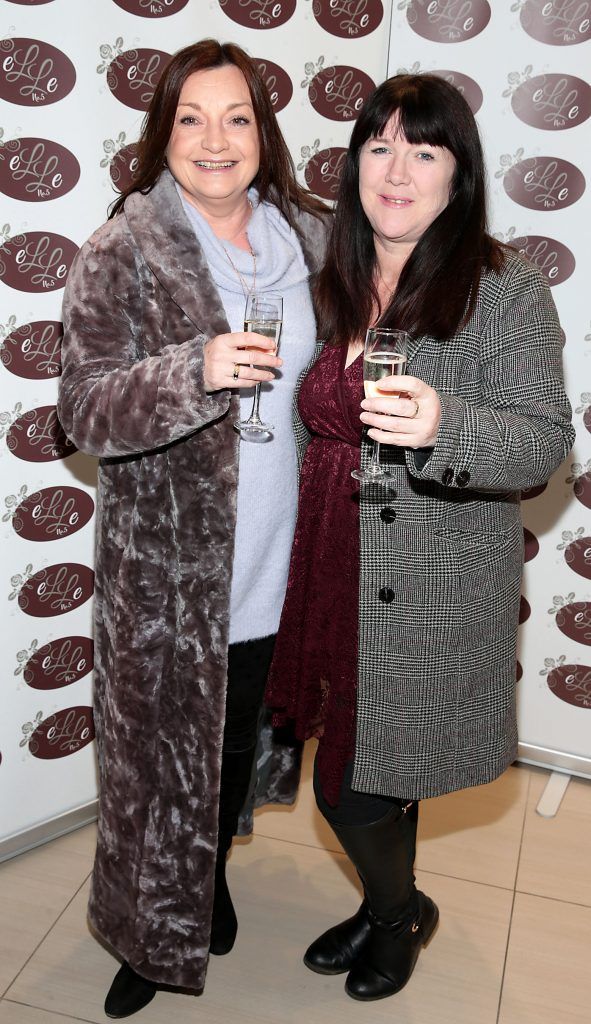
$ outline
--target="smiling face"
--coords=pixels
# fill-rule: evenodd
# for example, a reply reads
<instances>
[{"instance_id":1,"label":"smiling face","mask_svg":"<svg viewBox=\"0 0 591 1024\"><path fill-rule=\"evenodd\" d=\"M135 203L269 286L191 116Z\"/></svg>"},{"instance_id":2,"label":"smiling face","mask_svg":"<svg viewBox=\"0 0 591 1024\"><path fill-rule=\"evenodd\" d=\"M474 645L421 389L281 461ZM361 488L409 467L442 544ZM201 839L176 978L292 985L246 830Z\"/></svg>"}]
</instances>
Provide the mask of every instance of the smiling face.
<instances>
[{"instance_id":1,"label":"smiling face","mask_svg":"<svg viewBox=\"0 0 591 1024\"><path fill-rule=\"evenodd\" d=\"M400 251L408 254L429 226L449 203L450 188L456 165L453 155L445 148L423 144L410 144L398 127L397 118L392 118L379 138L370 138L363 145L359 154L359 194L363 209L373 229L375 244L390 252Z\"/></svg>"},{"instance_id":2,"label":"smiling face","mask_svg":"<svg viewBox=\"0 0 591 1024\"><path fill-rule=\"evenodd\" d=\"M171 134L166 153L169 169L181 188L186 199L204 214L230 214L244 202L247 190L257 173L259 166L259 136L249 89L242 73L234 64L192 73L183 84Z\"/></svg>"}]
</instances>

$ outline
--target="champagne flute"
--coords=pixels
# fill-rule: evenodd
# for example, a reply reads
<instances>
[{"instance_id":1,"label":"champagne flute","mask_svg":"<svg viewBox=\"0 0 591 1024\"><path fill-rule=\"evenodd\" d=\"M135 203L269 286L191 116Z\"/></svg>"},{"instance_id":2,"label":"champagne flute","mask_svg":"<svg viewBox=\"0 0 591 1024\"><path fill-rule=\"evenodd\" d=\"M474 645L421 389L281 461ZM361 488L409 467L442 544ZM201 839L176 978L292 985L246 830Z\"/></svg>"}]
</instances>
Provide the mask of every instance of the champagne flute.
<instances>
[{"instance_id":1,"label":"champagne flute","mask_svg":"<svg viewBox=\"0 0 591 1024\"><path fill-rule=\"evenodd\" d=\"M244 326L245 332L253 332L275 340L274 354L278 351L282 325L283 309L282 295L272 291L268 292L253 292L248 295L246 307ZM274 428L272 424L263 422L260 417L259 411L261 383L255 384L253 404L250 416L247 420L235 422L234 426L244 441L263 443L272 438Z\"/></svg>"},{"instance_id":2,"label":"champagne flute","mask_svg":"<svg viewBox=\"0 0 591 1024\"><path fill-rule=\"evenodd\" d=\"M404 374L407 360L408 335L404 331L379 328L368 328L366 336L364 349L363 370L365 397L370 398L388 395L393 396L393 392L380 391L379 383L384 377ZM395 475L380 465L380 442L374 441L371 461L365 470L353 470L351 475L363 483L390 483Z\"/></svg>"}]
</instances>

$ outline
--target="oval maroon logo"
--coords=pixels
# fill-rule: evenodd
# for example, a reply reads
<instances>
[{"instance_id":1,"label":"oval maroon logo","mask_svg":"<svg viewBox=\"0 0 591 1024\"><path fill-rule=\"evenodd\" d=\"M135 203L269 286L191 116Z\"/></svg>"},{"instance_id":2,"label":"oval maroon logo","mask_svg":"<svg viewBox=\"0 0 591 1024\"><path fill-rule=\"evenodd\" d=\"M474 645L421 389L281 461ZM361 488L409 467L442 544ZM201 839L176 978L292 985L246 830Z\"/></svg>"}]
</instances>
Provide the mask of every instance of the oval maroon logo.
<instances>
[{"instance_id":1,"label":"oval maroon logo","mask_svg":"<svg viewBox=\"0 0 591 1024\"><path fill-rule=\"evenodd\" d=\"M40 463L61 460L73 454L76 450L75 446L65 434L57 416L56 406L48 405L29 410L17 419L10 428L7 435L7 448L17 457L25 461Z\"/></svg>"},{"instance_id":2,"label":"oval maroon logo","mask_svg":"<svg viewBox=\"0 0 591 1024\"><path fill-rule=\"evenodd\" d=\"M575 641L587 645L591 645L591 602L574 602L559 609L556 616L556 623L558 627L566 636Z\"/></svg>"},{"instance_id":3,"label":"oval maroon logo","mask_svg":"<svg viewBox=\"0 0 591 1024\"><path fill-rule=\"evenodd\" d=\"M27 38L3 39L0 45L0 98L24 106L45 106L59 101L71 92L76 80L76 74L74 66L68 57L58 49L45 41Z\"/></svg>"},{"instance_id":4,"label":"oval maroon logo","mask_svg":"<svg viewBox=\"0 0 591 1024\"><path fill-rule=\"evenodd\" d=\"M119 150L110 163L110 174L112 182L121 193L131 186L138 167L137 143L132 143Z\"/></svg>"},{"instance_id":5,"label":"oval maroon logo","mask_svg":"<svg viewBox=\"0 0 591 1024\"><path fill-rule=\"evenodd\" d=\"M234 22L239 25L247 28L264 30L278 27L286 23L294 14L296 7L296 0L219 0L220 9Z\"/></svg>"},{"instance_id":6,"label":"oval maroon logo","mask_svg":"<svg viewBox=\"0 0 591 1024\"><path fill-rule=\"evenodd\" d=\"M26 498L15 511L12 520L13 529L24 539L43 542L61 539L71 535L84 527L90 520L94 512L94 501L88 493L77 488L67 486L59 487L53 486L38 491Z\"/></svg>"},{"instance_id":7,"label":"oval maroon logo","mask_svg":"<svg viewBox=\"0 0 591 1024\"><path fill-rule=\"evenodd\" d=\"M5 368L15 375L25 379L36 380L56 379L61 373L61 344L63 336L63 324L57 321L35 321L21 326L7 337L2 346L0 353L0 358Z\"/></svg>"},{"instance_id":8,"label":"oval maroon logo","mask_svg":"<svg viewBox=\"0 0 591 1024\"><path fill-rule=\"evenodd\" d=\"M524 561L526 562L531 560L539 553L539 542L533 533L526 528L524 528Z\"/></svg>"},{"instance_id":9,"label":"oval maroon logo","mask_svg":"<svg viewBox=\"0 0 591 1024\"><path fill-rule=\"evenodd\" d=\"M0 262L0 277L6 285L20 291L35 293L49 292L64 287L67 275L78 248L70 239L54 233L34 231L10 238L3 247L3 256Z\"/></svg>"},{"instance_id":10,"label":"oval maroon logo","mask_svg":"<svg viewBox=\"0 0 591 1024\"><path fill-rule=\"evenodd\" d=\"M523 675L523 669L521 664L517 659L516 664L516 682L519 682Z\"/></svg>"},{"instance_id":11,"label":"oval maroon logo","mask_svg":"<svg viewBox=\"0 0 591 1024\"><path fill-rule=\"evenodd\" d=\"M547 482L543 484L539 485L521 492L521 500L528 500L534 498L543 493L547 486Z\"/></svg>"},{"instance_id":12,"label":"oval maroon logo","mask_svg":"<svg viewBox=\"0 0 591 1024\"><path fill-rule=\"evenodd\" d=\"M531 607L528 602L526 598L522 595L520 599L519 617L518 620L519 624L523 624L524 622L528 620L531 614Z\"/></svg>"},{"instance_id":13,"label":"oval maroon logo","mask_svg":"<svg viewBox=\"0 0 591 1024\"><path fill-rule=\"evenodd\" d=\"M17 5L28 6L39 6L44 5L48 3L54 2L54 0L9 0L7 1Z\"/></svg>"},{"instance_id":14,"label":"oval maroon logo","mask_svg":"<svg viewBox=\"0 0 591 1024\"><path fill-rule=\"evenodd\" d=\"M337 195L342 171L347 153L347 149L340 147L333 147L319 151L313 156L306 165L304 173L306 184L311 191L322 198L335 201Z\"/></svg>"},{"instance_id":15,"label":"oval maroon logo","mask_svg":"<svg viewBox=\"0 0 591 1024\"><path fill-rule=\"evenodd\" d=\"M320 71L311 81L308 94L312 106L321 115L331 120L343 122L354 120L358 117L364 103L375 87L374 82L361 70L349 66L340 65Z\"/></svg>"},{"instance_id":16,"label":"oval maroon logo","mask_svg":"<svg viewBox=\"0 0 591 1024\"><path fill-rule=\"evenodd\" d=\"M51 565L41 570L30 578L23 586L18 597L18 605L25 613L35 617L46 617L62 615L79 607L92 597L94 589L94 573L89 567L78 563L62 563Z\"/></svg>"},{"instance_id":17,"label":"oval maroon logo","mask_svg":"<svg viewBox=\"0 0 591 1024\"><path fill-rule=\"evenodd\" d=\"M577 202L585 191L586 183L582 172L574 165L564 160L551 156L538 156L523 160L511 167L504 177L503 184L507 195L518 204L532 210L547 211L563 209Z\"/></svg>"},{"instance_id":18,"label":"oval maroon logo","mask_svg":"<svg viewBox=\"0 0 591 1024\"><path fill-rule=\"evenodd\" d=\"M10 198L31 202L42 202L61 197L69 192L78 182L80 175L80 166L75 156L64 147L50 140L31 137L24 137L8 142L1 150L5 160L0 160L0 190Z\"/></svg>"},{"instance_id":19,"label":"oval maroon logo","mask_svg":"<svg viewBox=\"0 0 591 1024\"><path fill-rule=\"evenodd\" d=\"M491 15L491 9L487 0L412 0L407 9L407 19L410 26L417 34L428 40L440 43L460 43L472 38L481 33L489 23Z\"/></svg>"},{"instance_id":20,"label":"oval maroon logo","mask_svg":"<svg viewBox=\"0 0 591 1024\"><path fill-rule=\"evenodd\" d=\"M29 687L39 690L52 690L64 687L80 680L92 670L94 663L94 651L93 642L90 638L78 636L68 636L52 641L41 648L28 660L23 671L23 679Z\"/></svg>"},{"instance_id":21,"label":"oval maroon logo","mask_svg":"<svg viewBox=\"0 0 591 1024\"><path fill-rule=\"evenodd\" d=\"M293 93L293 86L290 78L286 71L276 64L269 60L261 58L253 58L265 82L270 97L274 112L277 113L284 109L291 100Z\"/></svg>"},{"instance_id":22,"label":"oval maroon logo","mask_svg":"<svg viewBox=\"0 0 591 1024\"><path fill-rule=\"evenodd\" d=\"M591 113L591 87L587 82L566 74L547 74L537 76L522 83L513 94L511 104L515 113L523 122L536 128L550 130L562 130L577 126L587 120Z\"/></svg>"},{"instance_id":23,"label":"oval maroon logo","mask_svg":"<svg viewBox=\"0 0 591 1024\"><path fill-rule=\"evenodd\" d=\"M471 78L466 75L456 71L444 70L433 70L431 73L443 78L452 85L456 87L466 100L473 114L476 114L481 107L483 102L483 94L479 85Z\"/></svg>"},{"instance_id":24,"label":"oval maroon logo","mask_svg":"<svg viewBox=\"0 0 591 1024\"><path fill-rule=\"evenodd\" d=\"M591 509L591 472L587 472L575 478L573 485L573 492L576 498L587 508Z\"/></svg>"},{"instance_id":25,"label":"oval maroon logo","mask_svg":"<svg viewBox=\"0 0 591 1024\"><path fill-rule=\"evenodd\" d=\"M562 283L570 277L574 271L576 263L574 255L566 246L554 239L546 236L532 235L512 239L508 244L516 249L542 271L551 287Z\"/></svg>"},{"instance_id":26,"label":"oval maroon logo","mask_svg":"<svg viewBox=\"0 0 591 1024\"><path fill-rule=\"evenodd\" d=\"M92 714L92 708L87 706L74 706L62 710L51 715L39 724L31 736L28 745L30 753L37 758L44 760L51 760L65 757L77 752L89 744L95 738L95 732Z\"/></svg>"},{"instance_id":27,"label":"oval maroon logo","mask_svg":"<svg viewBox=\"0 0 591 1024\"><path fill-rule=\"evenodd\" d=\"M588 536L579 538L568 545L564 552L565 561L573 571L587 579L591 579L591 537Z\"/></svg>"},{"instance_id":28,"label":"oval maroon logo","mask_svg":"<svg viewBox=\"0 0 591 1024\"><path fill-rule=\"evenodd\" d=\"M124 52L111 62L107 71L107 84L114 96L125 105L133 109L143 111L147 110L159 80L170 58L170 54L159 50L142 48Z\"/></svg>"},{"instance_id":29,"label":"oval maroon logo","mask_svg":"<svg viewBox=\"0 0 591 1024\"><path fill-rule=\"evenodd\" d=\"M543 43L560 46L577 44L589 39L591 28L591 2L587 0L527 0L519 13L523 29L533 38Z\"/></svg>"},{"instance_id":30,"label":"oval maroon logo","mask_svg":"<svg viewBox=\"0 0 591 1024\"><path fill-rule=\"evenodd\" d=\"M321 27L333 35L347 39L357 39L370 34L379 26L382 21L384 12L381 0L315 0L313 7L313 13L316 20Z\"/></svg>"},{"instance_id":31,"label":"oval maroon logo","mask_svg":"<svg viewBox=\"0 0 591 1024\"><path fill-rule=\"evenodd\" d=\"M552 669L548 674L547 683L550 690L560 699L576 707L591 708L591 667L585 665L565 664Z\"/></svg>"},{"instance_id":32,"label":"oval maroon logo","mask_svg":"<svg viewBox=\"0 0 591 1024\"><path fill-rule=\"evenodd\" d=\"M116 5L125 11L134 15L146 18L159 18L171 16L177 13L187 6L188 0L112 0Z\"/></svg>"}]
</instances>

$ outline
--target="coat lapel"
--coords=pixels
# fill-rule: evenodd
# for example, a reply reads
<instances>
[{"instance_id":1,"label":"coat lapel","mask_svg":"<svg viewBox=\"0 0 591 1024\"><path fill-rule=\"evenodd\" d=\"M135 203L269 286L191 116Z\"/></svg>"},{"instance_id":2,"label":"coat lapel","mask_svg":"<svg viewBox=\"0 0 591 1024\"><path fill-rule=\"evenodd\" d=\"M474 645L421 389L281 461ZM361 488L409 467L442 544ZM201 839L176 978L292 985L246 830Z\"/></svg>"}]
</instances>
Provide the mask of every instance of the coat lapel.
<instances>
[{"instance_id":1,"label":"coat lapel","mask_svg":"<svg viewBox=\"0 0 591 1024\"><path fill-rule=\"evenodd\" d=\"M164 289L201 332L210 336L229 332L230 328L216 287L211 276L206 259L186 216L172 176L166 169L149 194L134 193L125 201L124 214L135 241L149 269Z\"/></svg>"},{"instance_id":2,"label":"coat lapel","mask_svg":"<svg viewBox=\"0 0 591 1024\"><path fill-rule=\"evenodd\" d=\"M407 373L408 371L408 367L417 354L424 343L427 339L427 335L419 336L412 336L411 334L407 350Z\"/></svg>"}]
</instances>

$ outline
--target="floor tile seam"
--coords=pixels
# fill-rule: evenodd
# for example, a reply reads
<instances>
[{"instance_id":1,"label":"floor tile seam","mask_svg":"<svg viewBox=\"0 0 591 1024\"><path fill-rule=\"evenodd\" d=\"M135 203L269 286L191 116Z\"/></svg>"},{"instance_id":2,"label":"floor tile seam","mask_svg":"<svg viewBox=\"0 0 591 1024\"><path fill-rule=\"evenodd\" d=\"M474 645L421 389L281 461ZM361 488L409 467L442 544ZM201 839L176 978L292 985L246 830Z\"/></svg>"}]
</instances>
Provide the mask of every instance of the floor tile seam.
<instances>
[{"instance_id":1,"label":"floor tile seam","mask_svg":"<svg viewBox=\"0 0 591 1024\"><path fill-rule=\"evenodd\" d=\"M562 897L552 896L523 889L516 888L515 893L518 895L522 895L529 896L534 898L581 908L582 909L591 910L591 903L578 902L578 901Z\"/></svg>"},{"instance_id":2,"label":"floor tile seam","mask_svg":"<svg viewBox=\"0 0 591 1024\"><path fill-rule=\"evenodd\" d=\"M511 903L503 963L500 982L496 1024L500 1024L504 987L511 937L513 918L517 894L516 889L523 844L532 780L532 776L529 772L526 789L520 839L517 856L517 861L515 869L512 898Z\"/></svg>"},{"instance_id":3,"label":"floor tile seam","mask_svg":"<svg viewBox=\"0 0 591 1024\"><path fill-rule=\"evenodd\" d=\"M514 892L514 886L509 884L507 885L483 881L482 879L468 878L439 871L430 870L416 865L416 871L426 875L432 875L436 877L441 877L495 889L507 892ZM274 836L264 836L258 833L257 838L263 838L296 847L300 847L317 851L326 854L339 856L347 859L347 855L341 850L330 849L322 846L318 846L278 837Z\"/></svg>"},{"instance_id":4,"label":"floor tile seam","mask_svg":"<svg viewBox=\"0 0 591 1024\"><path fill-rule=\"evenodd\" d=\"M73 1021L80 1021L84 1024L98 1024L93 1018L86 1018L74 1015L61 1010L53 1010L35 1003L26 1002L22 1000L12 999L13 998L1 997L0 1002L9 1003L16 1006L23 1006L29 1008L38 1010L44 1013L59 1017L63 1017Z\"/></svg>"},{"instance_id":5,"label":"floor tile seam","mask_svg":"<svg viewBox=\"0 0 591 1024\"><path fill-rule=\"evenodd\" d=\"M346 856L342 850L338 850L319 845L272 835L267 835L260 833L253 833L253 839L262 838L286 844L313 850L325 853L334 853L342 856Z\"/></svg>"},{"instance_id":6,"label":"floor tile seam","mask_svg":"<svg viewBox=\"0 0 591 1024\"><path fill-rule=\"evenodd\" d=\"M92 869L84 878L78 887L63 907L53 922L45 932L25 961L21 966L4 991L0 993L0 999L7 999L7 994L18 979L49 935L61 919L86 884L91 875Z\"/></svg>"},{"instance_id":7,"label":"floor tile seam","mask_svg":"<svg viewBox=\"0 0 591 1024\"><path fill-rule=\"evenodd\" d=\"M430 875L435 877L448 878L452 880L463 882L470 884L477 885L492 889L499 890L503 892L514 892L513 886L507 885L502 885L498 883L487 882L480 879L468 878L443 872L435 871L423 868L417 865L416 870L419 874Z\"/></svg>"}]
</instances>

